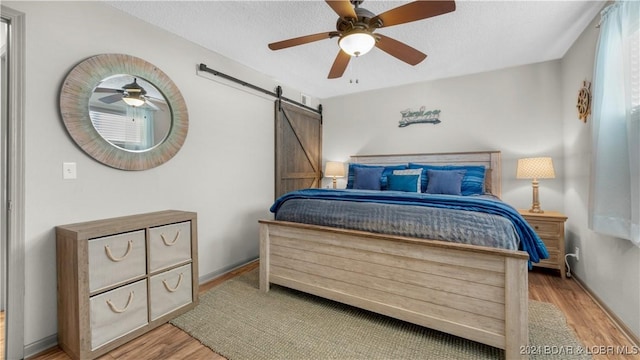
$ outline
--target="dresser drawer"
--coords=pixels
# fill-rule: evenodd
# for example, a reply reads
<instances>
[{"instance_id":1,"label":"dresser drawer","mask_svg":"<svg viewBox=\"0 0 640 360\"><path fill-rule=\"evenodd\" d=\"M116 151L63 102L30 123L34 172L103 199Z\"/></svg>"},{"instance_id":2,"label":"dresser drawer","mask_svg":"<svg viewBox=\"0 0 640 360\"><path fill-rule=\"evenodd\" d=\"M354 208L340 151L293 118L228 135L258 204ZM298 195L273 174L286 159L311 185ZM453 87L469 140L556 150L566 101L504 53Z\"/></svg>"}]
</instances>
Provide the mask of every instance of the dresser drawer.
<instances>
[{"instance_id":1,"label":"dresser drawer","mask_svg":"<svg viewBox=\"0 0 640 360\"><path fill-rule=\"evenodd\" d=\"M193 302L192 295L192 265L188 264L169 271L158 274L150 278L150 315L152 321L176 309Z\"/></svg>"},{"instance_id":2,"label":"dresser drawer","mask_svg":"<svg viewBox=\"0 0 640 360\"><path fill-rule=\"evenodd\" d=\"M111 286L145 275L146 269L145 230L125 233L111 236L92 239L88 241L89 289L92 293Z\"/></svg>"},{"instance_id":3,"label":"dresser drawer","mask_svg":"<svg viewBox=\"0 0 640 360\"><path fill-rule=\"evenodd\" d=\"M164 226L150 228L149 233L149 255L150 271L154 272L170 266L178 264L191 259L191 221L178 223Z\"/></svg>"},{"instance_id":4,"label":"dresser drawer","mask_svg":"<svg viewBox=\"0 0 640 360\"><path fill-rule=\"evenodd\" d=\"M538 235L542 238L548 238L557 239L561 236L561 232L565 226L561 223L551 222L547 221L527 219L528 222Z\"/></svg>"},{"instance_id":5,"label":"dresser drawer","mask_svg":"<svg viewBox=\"0 0 640 360\"><path fill-rule=\"evenodd\" d=\"M148 323L147 302L147 280L145 279L95 296L90 299L90 316L91 346L92 350L97 348L134 330L144 326Z\"/></svg>"}]
</instances>

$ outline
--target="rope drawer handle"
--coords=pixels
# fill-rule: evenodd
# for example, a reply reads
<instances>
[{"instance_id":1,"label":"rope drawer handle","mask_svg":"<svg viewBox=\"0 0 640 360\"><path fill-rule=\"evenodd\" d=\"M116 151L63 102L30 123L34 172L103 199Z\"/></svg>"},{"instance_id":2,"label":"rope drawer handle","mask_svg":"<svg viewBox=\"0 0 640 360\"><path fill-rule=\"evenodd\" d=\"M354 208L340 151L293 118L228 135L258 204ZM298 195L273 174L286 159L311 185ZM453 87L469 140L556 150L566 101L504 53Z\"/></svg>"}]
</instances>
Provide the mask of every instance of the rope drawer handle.
<instances>
[{"instance_id":1,"label":"rope drawer handle","mask_svg":"<svg viewBox=\"0 0 640 360\"><path fill-rule=\"evenodd\" d=\"M174 245L177 241L180 235L181 230L178 230L174 239L172 242L168 242L163 234L160 235L163 241L166 246L170 246Z\"/></svg>"},{"instance_id":2,"label":"rope drawer handle","mask_svg":"<svg viewBox=\"0 0 640 360\"><path fill-rule=\"evenodd\" d=\"M111 299L107 300L106 302L112 311L116 313L122 313L126 311L131 304L133 300L134 296L134 292L132 290L129 295L128 301L124 308L122 309L118 309L111 301Z\"/></svg>"},{"instance_id":3,"label":"rope drawer handle","mask_svg":"<svg viewBox=\"0 0 640 360\"><path fill-rule=\"evenodd\" d=\"M122 257L118 258L114 257L112 253L111 252L109 245L105 245L105 251L107 256L110 260L114 262L118 262L124 260L130 253L132 249L133 245L133 240L129 240L127 249L125 253Z\"/></svg>"},{"instance_id":4,"label":"rope drawer handle","mask_svg":"<svg viewBox=\"0 0 640 360\"><path fill-rule=\"evenodd\" d=\"M183 279L183 273L181 273L180 272L179 277L177 284L174 288L172 288L168 285L167 280L163 280L163 283L167 291L172 292L172 293L178 290L179 287Z\"/></svg>"}]
</instances>

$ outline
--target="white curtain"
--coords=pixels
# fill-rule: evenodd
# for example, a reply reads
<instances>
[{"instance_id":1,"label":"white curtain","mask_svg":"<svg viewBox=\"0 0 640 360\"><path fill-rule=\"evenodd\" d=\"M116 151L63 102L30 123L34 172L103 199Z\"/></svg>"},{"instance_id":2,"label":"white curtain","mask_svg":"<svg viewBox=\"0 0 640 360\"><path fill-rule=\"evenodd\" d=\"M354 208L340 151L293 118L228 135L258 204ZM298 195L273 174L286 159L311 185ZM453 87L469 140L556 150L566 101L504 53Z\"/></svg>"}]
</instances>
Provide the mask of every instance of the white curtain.
<instances>
[{"instance_id":1,"label":"white curtain","mask_svg":"<svg viewBox=\"0 0 640 360\"><path fill-rule=\"evenodd\" d=\"M600 34L596 55L593 82L592 135L592 154L590 204L589 212L590 228L597 232L612 236L631 240L636 246L640 246L640 45L640 1L620 1L604 9L601 14Z\"/></svg>"}]
</instances>

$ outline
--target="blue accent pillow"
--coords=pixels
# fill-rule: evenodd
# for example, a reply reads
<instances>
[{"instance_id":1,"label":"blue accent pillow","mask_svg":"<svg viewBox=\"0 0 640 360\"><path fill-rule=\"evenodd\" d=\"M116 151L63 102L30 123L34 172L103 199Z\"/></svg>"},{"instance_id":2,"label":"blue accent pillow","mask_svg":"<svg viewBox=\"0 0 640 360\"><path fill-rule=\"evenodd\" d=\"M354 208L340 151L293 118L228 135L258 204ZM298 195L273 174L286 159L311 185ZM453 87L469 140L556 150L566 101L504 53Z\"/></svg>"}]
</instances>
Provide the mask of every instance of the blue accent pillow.
<instances>
[{"instance_id":1,"label":"blue accent pillow","mask_svg":"<svg viewBox=\"0 0 640 360\"><path fill-rule=\"evenodd\" d=\"M381 190L381 177L385 167L355 167L354 170L354 180L353 189L377 190Z\"/></svg>"},{"instance_id":2,"label":"blue accent pillow","mask_svg":"<svg viewBox=\"0 0 640 360\"><path fill-rule=\"evenodd\" d=\"M428 169L435 170L466 170L461 187L461 195L467 196L468 195L481 195L485 193L484 185L486 167L479 165L466 165L462 166L454 165L432 165L409 163L409 168L412 169L420 168L423 170L421 180L421 188L422 192L426 192L429 180L426 172Z\"/></svg>"},{"instance_id":3,"label":"blue accent pillow","mask_svg":"<svg viewBox=\"0 0 640 360\"><path fill-rule=\"evenodd\" d=\"M426 193L435 194L461 195L461 190L463 178L465 176L466 170L434 170L428 169L427 171L428 183Z\"/></svg>"},{"instance_id":4,"label":"blue accent pillow","mask_svg":"<svg viewBox=\"0 0 640 360\"><path fill-rule=\"evenodd\" d=\"M354 177L355 173L354 168L377 168L382 166L367 165L361 164L350 163L348 168L347 181L346 189L352 189L354 184ZM386 190L388 186L387 183L387 176L393 173L394 170L400 170L407 169L407 165L396 165L392 166L383 166L384 170L381 176L380 183L381 181L381 189Z\"/></svg>"},{"instance_id":5,"label":"blue accent pillow","mask_svg":"<svg viewBox=\"0 0 640 360\"><path fill-rule=\"evenodd\" d=\"M420 175L400 175L392 174L387 176L388 182L388 190L392 190L408 192L416 192Z\"/></svg>"}]
</instances>

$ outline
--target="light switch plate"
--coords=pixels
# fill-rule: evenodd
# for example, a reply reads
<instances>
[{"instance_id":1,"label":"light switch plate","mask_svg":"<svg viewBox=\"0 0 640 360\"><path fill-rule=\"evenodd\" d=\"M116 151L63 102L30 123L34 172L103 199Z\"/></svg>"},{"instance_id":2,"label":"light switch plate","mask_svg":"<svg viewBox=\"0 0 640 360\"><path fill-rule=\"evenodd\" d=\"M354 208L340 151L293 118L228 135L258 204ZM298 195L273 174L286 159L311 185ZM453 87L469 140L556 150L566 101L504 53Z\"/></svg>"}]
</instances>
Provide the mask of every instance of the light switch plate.
<instances>
[{"instance_id":1,"label":"light switch plate","mask_svg":"<svg viewBox=\"0 0 640 360\"><path fill-rule=\"evenodd\" d=\"M77 172L76 163L74 162L64 162L63 165L63 179L76 179L77 177Z\"/></svg>"}]
</instances>

